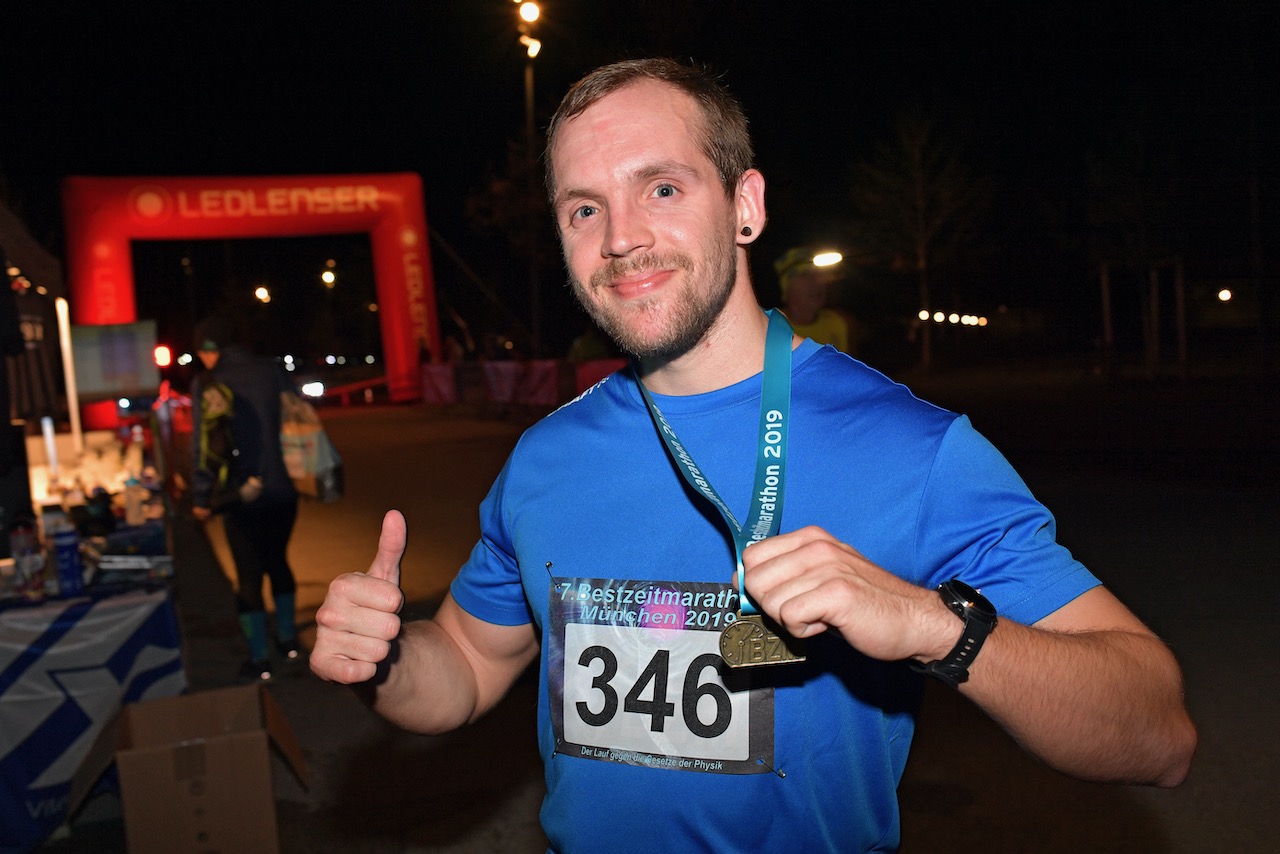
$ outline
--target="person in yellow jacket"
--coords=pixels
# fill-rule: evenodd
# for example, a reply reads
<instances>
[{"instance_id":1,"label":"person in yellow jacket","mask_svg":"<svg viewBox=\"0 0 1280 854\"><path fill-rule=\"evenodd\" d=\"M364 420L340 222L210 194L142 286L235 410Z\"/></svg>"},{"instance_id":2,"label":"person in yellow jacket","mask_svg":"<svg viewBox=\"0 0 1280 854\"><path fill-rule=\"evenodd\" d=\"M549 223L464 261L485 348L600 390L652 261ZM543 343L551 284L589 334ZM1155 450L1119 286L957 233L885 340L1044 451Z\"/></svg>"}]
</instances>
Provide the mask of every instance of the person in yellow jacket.
<instances>
[{"instance_id":1,"label":"person in yellow jacket","mask_svg":"<svg viewBox=\"0 0 1280 854\"><path fill-rule=\"evenodd\" d=\"M848 323L843 315L827 307L830 285L838 276L839 255L835 253L819 253L810 247L797 247L789 250L774 262L781 290L782 308L797 335L813 339L822 344L831 344L843 352L850 353L850 331ZM822 265L815 261L828 261Z\"/></svg>"}]
</instances>

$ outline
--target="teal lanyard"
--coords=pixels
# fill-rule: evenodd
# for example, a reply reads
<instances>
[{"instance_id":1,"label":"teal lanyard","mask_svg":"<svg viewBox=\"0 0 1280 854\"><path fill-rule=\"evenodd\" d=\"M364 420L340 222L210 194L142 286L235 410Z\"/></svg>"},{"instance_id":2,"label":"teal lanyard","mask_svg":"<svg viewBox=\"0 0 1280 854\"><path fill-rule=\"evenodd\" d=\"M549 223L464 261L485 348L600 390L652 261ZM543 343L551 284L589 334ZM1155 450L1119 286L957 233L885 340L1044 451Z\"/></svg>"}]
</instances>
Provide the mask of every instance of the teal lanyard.
<instances>
[{"instance_id":1,"label":"teal lanyard","mask_svg":"<svg viewBox=\"0 0 1280 854\"><path fill-rule=\"evenodd\" d=\"M747 545L778 533L783 504L791 382L792 329L781 311L770 310L763 371L757 458L753 496L746 526L740 525L731 511L702 473L657 406L637 373L637 382L660 435L686 481L713 504L726 521L734 540L740 609L743 614L757 614L758 609L745 593L743 553Z\"/></svg>"}]
</instances>

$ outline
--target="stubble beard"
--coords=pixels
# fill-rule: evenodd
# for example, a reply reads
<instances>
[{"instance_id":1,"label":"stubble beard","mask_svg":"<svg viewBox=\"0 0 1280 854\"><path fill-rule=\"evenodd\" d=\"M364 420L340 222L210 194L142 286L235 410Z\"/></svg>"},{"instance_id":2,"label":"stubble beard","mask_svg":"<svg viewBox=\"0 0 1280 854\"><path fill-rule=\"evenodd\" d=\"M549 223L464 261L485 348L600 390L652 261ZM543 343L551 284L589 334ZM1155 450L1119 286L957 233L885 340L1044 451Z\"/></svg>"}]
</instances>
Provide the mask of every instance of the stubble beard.
<instances>
[{"instance_id":1,"label":"stubble beard","mask_svg":"<svg viewBox=\"0 0 1280 854\"><path fill-rule=\"evenodd\" d=\"M706 255L706 269L701 283L695 279L697 269L692 257L683 253L653 254L614 260L592 276L590 286L585 286L570 270L569 281L575 297L599 328L613 340L621 350L641 360L670 360L688 352L704 338L728 303L735 283L737 258L734 243L728 242L725 251ZM677 292L646 297L624 306L609 306L591 301L589 293L605 291L615 277L656 269L678 269L685 273L684 283ZM655 322L662 324L656 331L648 331Z\"/></svg>"}]
</instances>

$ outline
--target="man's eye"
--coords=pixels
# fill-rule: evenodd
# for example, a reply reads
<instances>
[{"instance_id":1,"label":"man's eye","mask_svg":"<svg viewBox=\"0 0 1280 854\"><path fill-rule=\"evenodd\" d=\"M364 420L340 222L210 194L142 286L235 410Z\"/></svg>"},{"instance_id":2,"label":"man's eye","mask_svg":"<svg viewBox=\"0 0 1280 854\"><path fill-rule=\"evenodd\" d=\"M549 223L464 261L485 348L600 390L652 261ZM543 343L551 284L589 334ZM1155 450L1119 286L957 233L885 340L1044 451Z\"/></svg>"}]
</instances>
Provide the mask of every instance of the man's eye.
<instances>
[{"instance_id":1,"label":"man's eye","mask_svg":"<svg viewBox=\"0 0 1280 854\"><path fill-rule=\"evenodd\" d=\"M667 198L672 197L678 193L675 187L669 184L661 184L655 190L655 196L662 198Z\"/></svg>"},{"instance_id":2,"label":"man's eye","mask_svg":"<svg viewBox=\"0 0 1280 854\"><path fill-rule=\"evenodd\" d=\"M577 219L585 219L593 216L599 211L596 207L589 205L584 205L577 208L572 214L572 218Z\"/></svg>"}]
</instances>

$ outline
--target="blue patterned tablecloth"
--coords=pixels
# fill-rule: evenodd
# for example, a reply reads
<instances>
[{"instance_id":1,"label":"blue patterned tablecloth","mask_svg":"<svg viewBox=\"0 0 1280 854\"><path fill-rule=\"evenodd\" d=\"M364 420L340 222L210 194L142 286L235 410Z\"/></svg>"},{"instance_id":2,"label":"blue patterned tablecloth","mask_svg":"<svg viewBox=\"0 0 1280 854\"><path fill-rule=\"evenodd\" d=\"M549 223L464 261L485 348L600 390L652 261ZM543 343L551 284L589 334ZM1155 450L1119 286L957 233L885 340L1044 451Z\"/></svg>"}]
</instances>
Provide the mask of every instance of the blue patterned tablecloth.
<instances>
[{"instance_id":1,"label":"blue patterned tablecloth","mask_svg":"<svg viewBox=\"0 0 1280 854\"><path fill-rule=\"evenodd\" d=\"M65 820L72 778L101 730L125 704L183 693L187 683L181 655L181 637L173 603L166 589L99 590L82 597L0 610L0 853L30 852Z\"/></svg>"}]
</instances>

